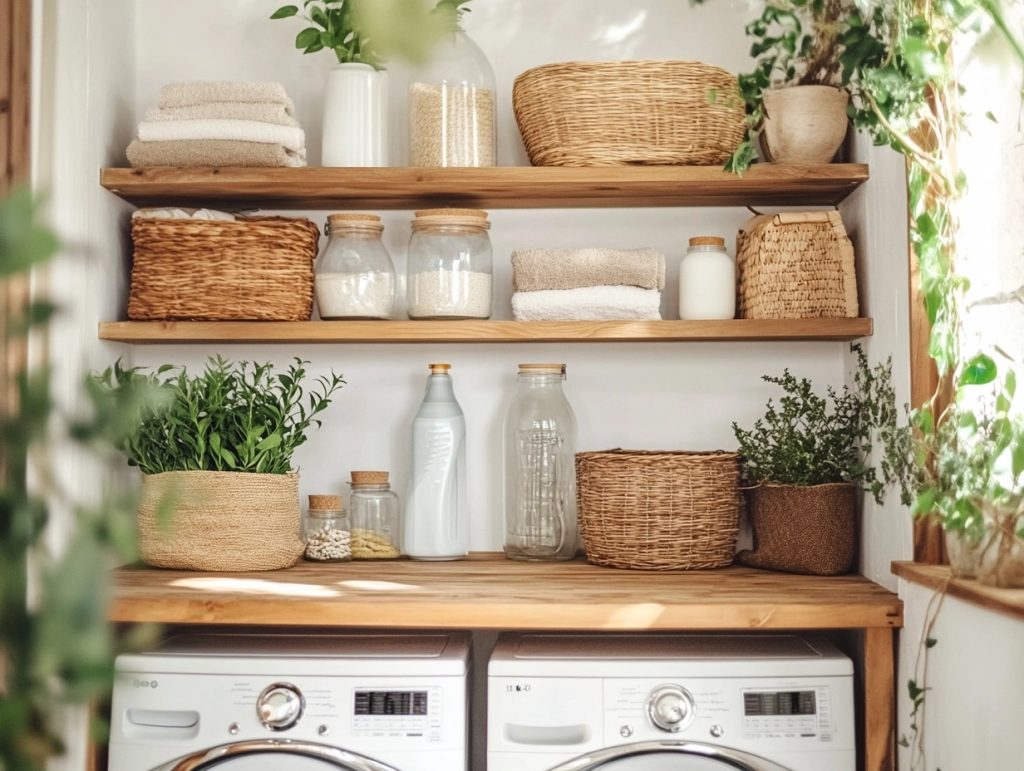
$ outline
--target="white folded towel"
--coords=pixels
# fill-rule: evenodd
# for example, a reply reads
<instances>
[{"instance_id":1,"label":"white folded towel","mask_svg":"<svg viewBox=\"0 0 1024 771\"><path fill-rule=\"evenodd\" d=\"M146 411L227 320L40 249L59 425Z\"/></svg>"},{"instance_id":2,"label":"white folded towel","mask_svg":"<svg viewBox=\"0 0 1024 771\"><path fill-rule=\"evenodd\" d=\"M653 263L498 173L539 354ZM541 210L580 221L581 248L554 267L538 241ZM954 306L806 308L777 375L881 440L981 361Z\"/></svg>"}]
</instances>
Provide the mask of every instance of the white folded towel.
<instances>
[{"instance_id":1,"label":"white folded towel","mask_svg":"<svg viewBox=\"0 0 1024 771\"><path fill-rule=\"evenodd\" d=\"M269 144L278 144L296 153L305 147L305 135L303 130L297 127L276 125L254 121L207 119L195 120L167 121L143 121L138 126L138 139L144 142L191 140L227 140L257 142Z\"/></svg>"},{"instance_id":2,"label":"white folded towel","mask_svg":"<svg viewBox=\"0 0 1024 771\"><path fill-rule=\"evenodd\" d=\"M208 221L234 221L238 218L231 213L207 209L200 209L196 210L177 208L150 208L136 210L132 215L132 219L170 219L177 220L186 219Z\"/></svg>"},{"instance_id":3,"label":"white folded towel","mask_svg":"<svg viewBox=\"0 0 1024 771\"><path fill-rule=\"evenodd\" d=\"M160 93L159 108L180 107L219 102L268 103L285 105L288 113L293 115L294 107L284 88L280 83L268 82L233 81L193 81L169 83L163 86Z\"/></svg>"},{"instance_id":4,"label":"white folded towel","mask_svg":"<svg viewBox=\"0 0 1024 771\"><path fill-rule=\"evenodd\" d=\"M646 289L630 286L597 286L563 290L544 290L513 293L511 300L514 319L522 321L561 320L660 320L661 292L655 289Z\"/></svg>"},{"instance_id":5,"label":"white folded towel","mask_svg":"<svg viewBox=\"0 0 1024 771\"><path fill-rule=\"evenodd\" d=\"M184 107L150 108L145 113L145 121L158 121L212 119L249 120L286 126L299 126L298 121L288 113L286 106L282 104L230 102L218 102Z\"/></svg>"}]
</instances>

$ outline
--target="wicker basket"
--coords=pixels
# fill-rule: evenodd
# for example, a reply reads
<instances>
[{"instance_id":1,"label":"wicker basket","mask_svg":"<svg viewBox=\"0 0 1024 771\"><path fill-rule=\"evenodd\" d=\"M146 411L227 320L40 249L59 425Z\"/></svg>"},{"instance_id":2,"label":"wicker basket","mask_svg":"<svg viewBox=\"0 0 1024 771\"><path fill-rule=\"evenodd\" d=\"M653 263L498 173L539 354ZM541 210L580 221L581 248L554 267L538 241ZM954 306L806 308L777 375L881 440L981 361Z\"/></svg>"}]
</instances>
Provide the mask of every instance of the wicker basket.
<instances>
[{"instance_id":1,"label":"wicker basket","mask_svg":"<svg viewBox=\"0 0 1024 771\"><path fill-rule=\"evenodd\" d=\"M135 217L132 222L133 258L128 317L135 320L307 320L311 317L314 286L313 263L317 253L319 230L310 220L278 217L241 218L229 221Z\"/></svg>"},{"instance_id":2,"label":"wicker basket","mask_svg":"<svg viewBox=\"0 0 1024 771\"><path fill-rule=\"evenodd\" d=\"M716 165L724 163L743 139L745 115L735 76L717 67L690 61L634 61L626 62L573 62L543 65L524 72L515 80L512 105L531 163L536 166L610 166L636 164L659 165Z\"/></svg>"},{"instance_id":3,"label":"wicker basket","mask_svg":"<svg viewBox=\"0 0 1024 771\"><path fill-rule=\"evenodd\" d=\"M658 452L611 450L603 452L578 453L576 461L580 529L587 558L595 564L623 568L658 570L717 568L732 564L738 535L739 465L737 454L724 452Z\"/></svg>"},{"instance_id":4,"label":"wicker basket","mask_svg":"<svg viewBox=\"0 0 1024 771\"><path fill-rule=\"evenodd\" d=\"M740 318L775 319L858 317L857 285L853 247L838 211L817 211L754 216L740 231L737 240L738 304Z\"/></svg>"}]
</instances>

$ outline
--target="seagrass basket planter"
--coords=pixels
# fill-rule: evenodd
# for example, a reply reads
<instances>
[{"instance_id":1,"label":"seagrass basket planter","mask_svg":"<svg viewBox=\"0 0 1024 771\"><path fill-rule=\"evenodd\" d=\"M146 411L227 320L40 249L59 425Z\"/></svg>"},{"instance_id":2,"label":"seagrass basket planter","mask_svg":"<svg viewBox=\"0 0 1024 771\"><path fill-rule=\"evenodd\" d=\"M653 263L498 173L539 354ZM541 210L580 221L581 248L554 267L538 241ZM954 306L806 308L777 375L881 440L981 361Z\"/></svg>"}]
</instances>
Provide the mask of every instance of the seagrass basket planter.
<instances>
[{"instance_id":1,"label":"seagrass basket planter","mask_svg":"<svg viewBox=\"0 0 1024 771\"><path fill-rule=\"evenodd\" d=\"M209 471L174 471L144 476L138 507L138 541L140 557L145 563L157 567L186 570L230 572L276 570L294 565L304 549L300 533L301 519L297 473L277 474Z\"/></svg>"},{"instance_id":2,"label":"seagrass basket planter","mask_svg":"<svg viewBox=\"0 0 1024 771\"><path fill-rule=\"evenodd\" d=\"M744 110L735 76L722 69L695 61L627 61L623 62L572 62L549 64L530 69L518 76L513 87L513 108L531 163L536 166L696 165L717 165L725 162L744 138Z\"/></svg>"},{"instance_id":3,"label":"seagrass basket planter","mask_svg":"<svg viewBox=\"0 0 1024 771\"><path fill-rule=\"evenodd\" d=\"M736 452L662 452L619 450L578 453L576 459L579 526L587 559L595 564L614 567L650 570L700 569L724 567L733 562L739 525L739 461Z\"/></svg>"},{"instance_id":4,"label":"seagrass basket planter","mask_svg":"<svg viewBox=\"0 0 1024 771\"><path fill-rule=\"evenodd\" d=\"M314 261L317 254L319 230L309 219L277 217L241 217L231 221L134 217L132 223L133 259L127 317L133 320L239 320L290 321L308 320L311 316L314 292Z\"/></svg>"}]
</instances>

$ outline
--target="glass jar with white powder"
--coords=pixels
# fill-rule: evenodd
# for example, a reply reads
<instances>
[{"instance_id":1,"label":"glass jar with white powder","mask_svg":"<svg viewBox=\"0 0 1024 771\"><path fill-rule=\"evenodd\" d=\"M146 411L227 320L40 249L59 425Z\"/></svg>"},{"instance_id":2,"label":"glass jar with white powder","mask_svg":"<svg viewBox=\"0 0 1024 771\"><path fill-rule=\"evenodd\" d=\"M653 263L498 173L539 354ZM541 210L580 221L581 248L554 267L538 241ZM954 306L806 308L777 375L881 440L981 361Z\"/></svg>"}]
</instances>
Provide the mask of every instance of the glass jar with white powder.
<instances>
[{"instance_id":1,"label":"glass jar with white powder","mask_svg":"<svg viewBox=\"0 0 1024 771\"><path fill-rule=\"evenodd\" d=\"M338 213L329 216L327 225L328 243L320 257L315 276L316 299L321 319L390 319L394 312L396 278L394 264L381 239L383 228L380 216L362 213Z\"/></svg>"},{"instance_id":2,"label":"glass jar with white powder","mask_svg":"<svg viewBox=\"0 0 1024 771\"><path fill-rule=\"evenodd\" d=\"M736 272L734 260L726 251L724 238L712 236L697 236L689 239L688 251L681 261L679 271L679 318L685 320L725 320L734 318L736 307Z\"/></svg>"},{"instance_id":3,"label":"glass jar with white powder","mask_svg":"<svg viewBox=\"0 0 1024 771\"><path fill-rule=\"evenodd\" d=\"M409 318L414 319L485 319L491 316L492 290L492 249L488 233L490 225L486 211L472 209L433 209L416 211L407 259L408 266L407 295Z\"/></svg>"}]
</instances>

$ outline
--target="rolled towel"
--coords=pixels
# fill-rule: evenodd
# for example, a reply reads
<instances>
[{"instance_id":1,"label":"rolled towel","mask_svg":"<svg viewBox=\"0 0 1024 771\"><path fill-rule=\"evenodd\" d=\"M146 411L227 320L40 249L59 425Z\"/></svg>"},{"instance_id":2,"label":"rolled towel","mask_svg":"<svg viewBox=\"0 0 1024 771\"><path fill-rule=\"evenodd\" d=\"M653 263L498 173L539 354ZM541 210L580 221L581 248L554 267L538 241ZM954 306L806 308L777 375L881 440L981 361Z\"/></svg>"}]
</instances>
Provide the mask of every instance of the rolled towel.
<instances>
[{"instance_id":1,"label":"rolled towel","mask_svg":"<svg viewBox=\"0 0 1024 771\"><path fill-rule=\"evenodd\" d=\"M184 107L151 108L145 112L145 121L166 121L208 119L248 120L285 126L299 126L298 121L288 113L286 106L282 104L229 102L218 102Z\"/></svg>"},{"instance_id":2,"label":"rolled towel","mask_svg":"<svg viewBox=\"0 0 1024 771\"><path fill-rule=\"evenodd\" d=\"M561 290L545 290L513 293L511 300L514 319L521 321L564 320L660 320L661 293L655 289L644 289L632 286L593 286L584 288Z\"/></svg>"},{"instance_id":3,"label":"rolled towel","mask_svg":"<svg viewBox=\"0 0 1024 771\"><path fill-rule=\"evenodd\" d=\"M134 168L161 166L188 167L301 167L306 165L305 152L292 152L278 144L221 140L193 140L150 142L135 140L128 147L126 153L130 165Z\"/></svg>"},{"instance_id":4,"label":"rolled towel","mask_svg":"<svg viewBox=\"0 0 1024 771\"><path fill-rule=\"evenodd\" d=\"M138 125L138 139L145 142L189 140L226 140L273 144L278 144L294 152L305 148L305 135L303 130L297 127L276 125L254 121L206 119L196 120L168 121L144 121Z\"/></svg>"},{"instance_id":5,"label":"rolled towel","mask_svg":"<svg viewBox=\"0 0 1024 771\"><path fill-rule=\"evenodd\" d=\"M601 286L628 286L661 290L665 285L665 257L654 249L621 250L600 248L578 249L533 249L517 250L512 253L513 287L515 291L562 290Z\"/></svg>"},{"instance_id":6,"label":"rolled towel","mask_svg":"<svg viewBox=\"0 0 1024 771\"><path fill-rule=\"evenodd\" d=\"M280 83L268 82L233 81L192 81L170 83L163 86L160 93L159 108L182 107L211 103L228 102L285 104L288 114L294 114L294 107L284 88Z\"/></svg>"}]
</instances>

